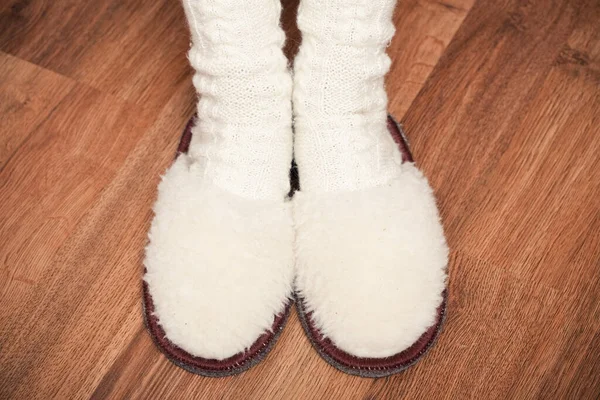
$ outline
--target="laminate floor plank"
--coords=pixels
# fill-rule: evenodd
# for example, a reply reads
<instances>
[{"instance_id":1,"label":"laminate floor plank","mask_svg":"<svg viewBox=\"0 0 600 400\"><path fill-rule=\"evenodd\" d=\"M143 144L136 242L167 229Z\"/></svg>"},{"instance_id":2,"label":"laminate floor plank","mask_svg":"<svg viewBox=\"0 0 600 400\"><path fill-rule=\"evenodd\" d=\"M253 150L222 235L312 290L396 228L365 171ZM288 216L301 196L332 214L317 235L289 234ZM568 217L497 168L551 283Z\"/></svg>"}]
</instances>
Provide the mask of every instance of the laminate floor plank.
<instances>
[{"instance_id":1,"label":"laminate floor plank","mask_svg":"<svg viewBox=\"0 0 600 400\"><path fill-rule=\"evenodd\" d=\"M596 0L400 0L394 19L398 31L387 49L393 62L386 81L391 113L404 124L417 163L428 177L436 193L451 250L448 317L438 343L422 361L401 374L384 379L362 379L344 374L327 365L313 350L293 312L276 347L260 365L236 377L217 379L194 376L173 365L155 348L143 325L141 305L142 257L160 175L172 161L182 128L194 111L196 98L186 55L190 38L179 1L99 0L95 2L28 0L0 0L0 291L0 399L73 398L115 399L315 399L319 398L410 399L514 398L597 399L600 393L600 140L600 5ZM298 0L285 1L282 23L289 36L285 52L291 59L302 41L294 23Z\"/></svg>"}]
</instances>

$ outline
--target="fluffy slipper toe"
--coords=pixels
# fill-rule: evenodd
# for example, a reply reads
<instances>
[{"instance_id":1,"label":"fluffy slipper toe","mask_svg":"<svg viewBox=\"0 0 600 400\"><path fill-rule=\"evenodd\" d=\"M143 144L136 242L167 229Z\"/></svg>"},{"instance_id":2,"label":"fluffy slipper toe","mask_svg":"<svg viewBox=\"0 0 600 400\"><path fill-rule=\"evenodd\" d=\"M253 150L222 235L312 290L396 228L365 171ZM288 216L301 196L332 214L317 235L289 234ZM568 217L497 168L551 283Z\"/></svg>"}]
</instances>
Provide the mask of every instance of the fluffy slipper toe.
<instances>
[{"instance_id":1,"label":"fluffy slipper toe","mask_svg":"<svg viewBox=\"0 0 600 400\"><path fill-rule=\"evenodd\" d=\"M293 275L292 228L290 204L282 201L250 200L226 192L204 179L202 168L189 155L181 154L164 176L160 185L145 258L144 299L146 322L155 342L168 357L179 365L195 373L212 376L230 375L247 369L265 355L283 326L289 306Z\"/></svg>"},{"instance_id":2,"label":"fluffy slipper toe","mask_svg":"<svg viewBox=\"0 0 600 400\"><path fill-rule=\"evenodd\" d=\"M398 177L387 185L365 190L341 193L296 193L294 198L296 225L296 249L297 271L296 280L297 304L304 327L316 348L327 361L348 373L366 376L385 376L400 371L415 362L433 343L444 315L446 270L448 251L432 191L423 175L411 162L404 162ZM398 143L403 147L402 137L396 136Z\"/></svg>"}]
</instances>

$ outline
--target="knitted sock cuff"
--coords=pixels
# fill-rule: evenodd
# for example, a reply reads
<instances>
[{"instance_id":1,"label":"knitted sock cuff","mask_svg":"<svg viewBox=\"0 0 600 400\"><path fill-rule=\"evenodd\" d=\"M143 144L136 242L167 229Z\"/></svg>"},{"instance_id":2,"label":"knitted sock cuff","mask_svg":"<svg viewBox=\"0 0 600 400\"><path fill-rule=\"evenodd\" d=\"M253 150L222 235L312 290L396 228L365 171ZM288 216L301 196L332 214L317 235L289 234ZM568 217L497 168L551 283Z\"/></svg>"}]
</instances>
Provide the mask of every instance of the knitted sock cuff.
<instances>
[{"instance_id":1,"label":"knitted sock cuff","mask_svg":"<svg viewBox=\"0 0 600 400\"><path fill-rule=\"evenodd\" d=\"M397 0L302 0L298 12L298 26L304 35L312 35L318 37L319 41L359 47L366 46L376 46L390 41L394 34L395 28L392 19L393 11Z\"/></svg>"}]
</instances>

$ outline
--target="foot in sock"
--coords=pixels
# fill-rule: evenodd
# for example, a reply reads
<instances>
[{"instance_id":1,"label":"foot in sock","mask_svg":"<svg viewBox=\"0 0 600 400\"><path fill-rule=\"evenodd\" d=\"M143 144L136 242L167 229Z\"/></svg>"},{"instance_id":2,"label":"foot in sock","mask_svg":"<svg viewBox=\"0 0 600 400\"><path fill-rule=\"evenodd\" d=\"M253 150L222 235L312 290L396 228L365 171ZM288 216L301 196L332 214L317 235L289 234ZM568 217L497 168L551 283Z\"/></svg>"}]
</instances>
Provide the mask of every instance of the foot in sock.
<instances>
[{"instance_id":1,"label":"foot in sock","mask_svg":"<svg viewBox=\"0 0 600 400\"><path fill-rule=\"evenodd\" d=\"M294 209L296 232L296 291L302 315L306 316L322 338L312 336L313 342L326 339L351 362L333 359L334 365L360 375L369 366L379 370L378 359L393 357L404 351L413 350L416 342L440 320L446 276L448 252L434 197L425 177L411 162L403 162L400 152L387 127L387 100L383 79L391 64L384 50L394 34L392 15L396 0L302 0L298 12L298 25L304 37L294 65L295 158L299 169L301 191L294 195ZM382 366L379 376L395 372L415 361L404 358L404 364ZM322 354L330 361L335 357L323 347Z\"/></svg>"},{"instance_id":2,"label":"foot in sock","mask_svg":"<svg viewBox=\"0 0 600 400\"><path fill-rule=\"evenodd\" d=\"M243 7L235 0L183 0L192 36L189 58L195 70L193 82L200 95L197 119L188 153L180 155L166 173L159 186L144 264L147 271L143 279L152 305L146 316L156 321L173 350L163 349L170 358L181 361L175 353L201 360L200 367L182 365L198 373L217 376L224 366L218 363L250 350L257 339L271 331L275 316L285 311L292 291L293 269L293 228L290 203L285 200L289 189L289 168L292 156L291 107L291 79L282 50L284 35L279 26L280 0L246 0ZM239 372L251 362L237 356L234 368L222 374Z\"/></svg>"}]
</instances>

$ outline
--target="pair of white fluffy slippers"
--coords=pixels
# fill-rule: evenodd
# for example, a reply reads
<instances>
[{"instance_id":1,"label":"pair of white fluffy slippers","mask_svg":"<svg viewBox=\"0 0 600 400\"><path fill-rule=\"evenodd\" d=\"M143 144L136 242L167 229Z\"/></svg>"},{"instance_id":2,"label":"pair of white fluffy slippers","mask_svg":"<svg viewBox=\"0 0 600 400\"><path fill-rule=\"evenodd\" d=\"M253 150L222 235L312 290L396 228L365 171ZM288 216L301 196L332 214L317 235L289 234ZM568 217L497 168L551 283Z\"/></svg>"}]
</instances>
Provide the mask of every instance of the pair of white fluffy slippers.
<instances>
[{"instance_id":1,"label":"pair of white fluffy slippers","mask_svg":"<svg viewBox=\"0 0 600 400\"><path fill-rule=\"evenodd\" d=\"M286 202L246 200L224 191L204 179L201 168L186 153L191 137L191 121L184 132L177 159L164 176L160 185L145 258L144 297L145 321L154 342L169 359L187 371L206 376L226 376L243 372L263 359L275 343L285 323L294 298L302 324L314 347L327 362L346 373L367 377L381 377L396 373L415 363L431 346L439 333L445 314L445 289L448 252L432 191L423 175L415 168L400 128L391 118L388 127L399 148L403 163L398 178L383 187L342 194L309 194L298 191Z\"/></svg>"}]
</instances>

